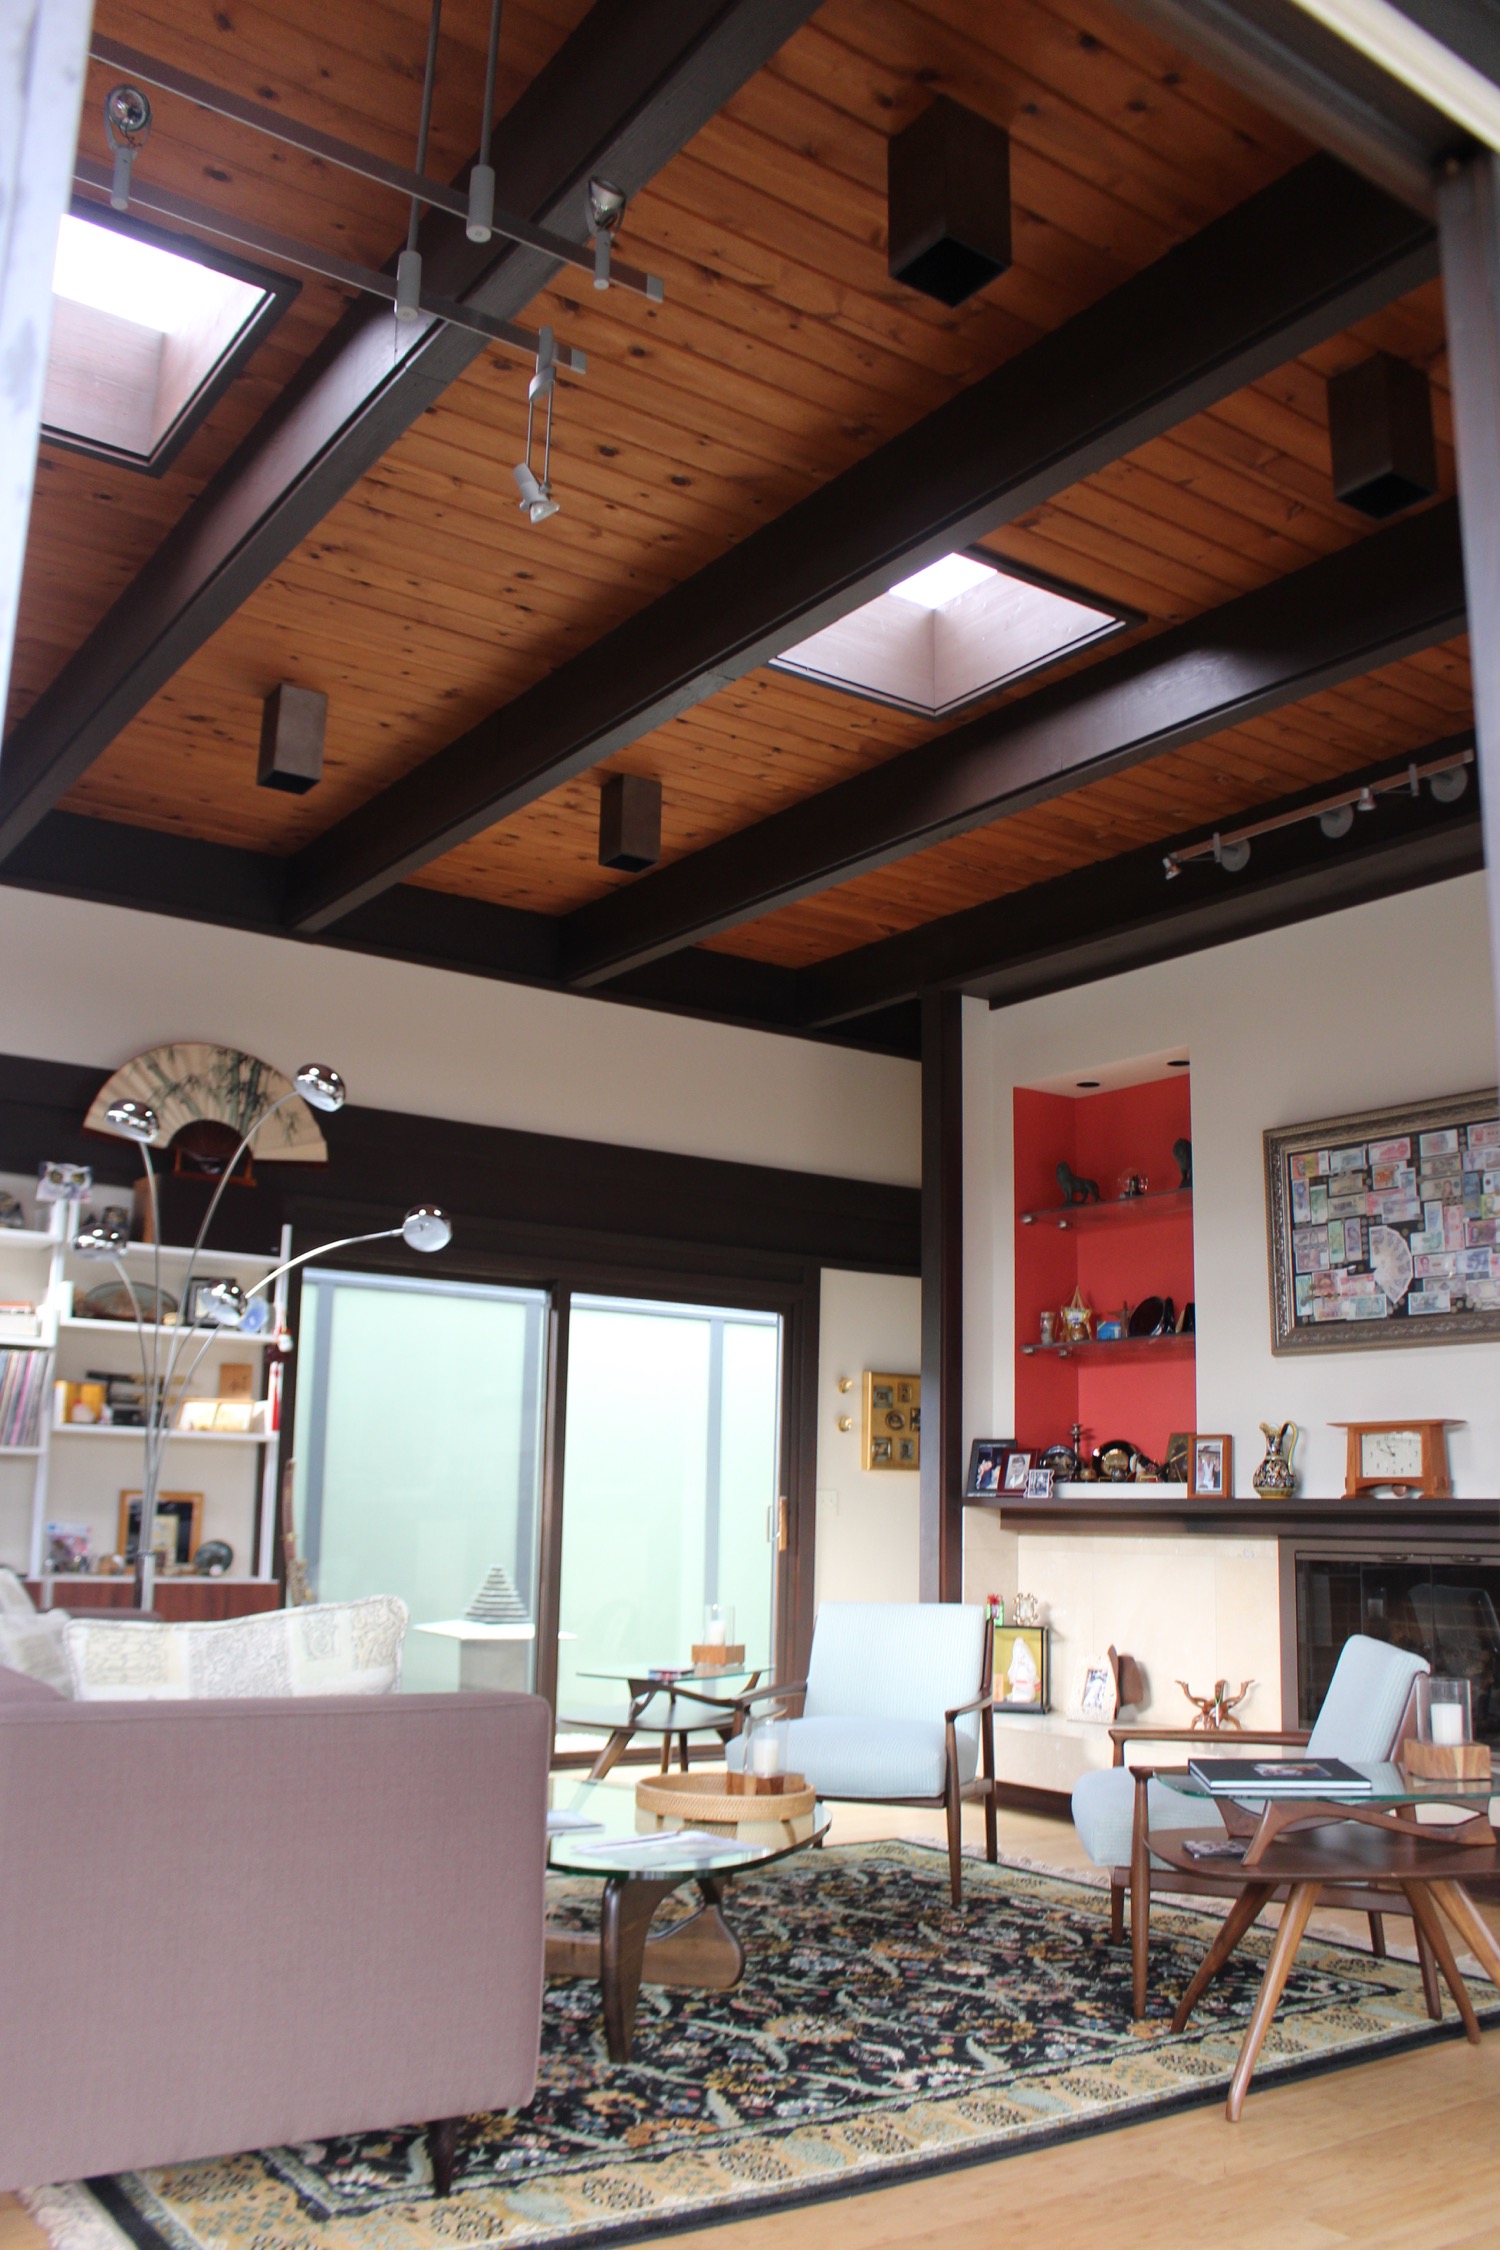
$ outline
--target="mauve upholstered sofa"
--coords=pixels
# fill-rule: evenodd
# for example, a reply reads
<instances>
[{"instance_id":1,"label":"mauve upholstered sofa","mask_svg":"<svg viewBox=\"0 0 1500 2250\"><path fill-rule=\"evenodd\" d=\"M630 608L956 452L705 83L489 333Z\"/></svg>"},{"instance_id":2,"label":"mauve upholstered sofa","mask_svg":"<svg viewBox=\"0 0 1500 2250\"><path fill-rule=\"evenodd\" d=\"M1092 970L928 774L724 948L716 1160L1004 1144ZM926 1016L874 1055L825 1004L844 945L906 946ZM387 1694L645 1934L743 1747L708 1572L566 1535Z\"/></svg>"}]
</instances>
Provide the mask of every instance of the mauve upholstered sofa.
<instances>
[{"instance_id":1,"label":"mauve upholstered sofa","mask_svg":"<svg viewBox=\"0 0 1500 2250\"><path fill-rule=\"evenodd\" d=\"M538 1698L508 1694L325 1696L280 1700L76 1703L10 1671L0 1676L0 1958L5 1965L0 2031L0 2188L6 2189L525 2104L535 2087L542 1995L546 1780L551 1743L550 1711Z\"/></svg>"}]
</instances>

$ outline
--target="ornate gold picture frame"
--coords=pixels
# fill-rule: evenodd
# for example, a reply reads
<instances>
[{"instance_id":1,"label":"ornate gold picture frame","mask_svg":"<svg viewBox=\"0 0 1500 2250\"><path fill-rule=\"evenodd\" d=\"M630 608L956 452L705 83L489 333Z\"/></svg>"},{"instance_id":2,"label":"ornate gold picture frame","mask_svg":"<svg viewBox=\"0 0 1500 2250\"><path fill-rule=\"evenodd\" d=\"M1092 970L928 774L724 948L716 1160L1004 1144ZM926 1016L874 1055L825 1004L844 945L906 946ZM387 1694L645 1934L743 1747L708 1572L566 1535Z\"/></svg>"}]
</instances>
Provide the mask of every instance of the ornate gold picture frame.
<instances>
[{"instance_id":1,"label":"ornate gold picture frame","mask_svg":"<svg viewBox=\"0 0 1500 2250\"><path fill-rule=\"evenodd\" d=\"M865 1371L863 1379L863 1467L868 1470L918 1470L920 1466L921 1376Z\"/></svg>"},{"instance_id":2,"label":"ornate gold picture frame","mask_svg":"<svg viewBox=\"0 0 1500 2250\"><path fill-rule=\"evenodd\" d=\"M1323 1119L1264 1132L1272 1350L1279 1355L1500 1339L1500 1091L1488 1090Z\"/></svg>"}]
</instances>

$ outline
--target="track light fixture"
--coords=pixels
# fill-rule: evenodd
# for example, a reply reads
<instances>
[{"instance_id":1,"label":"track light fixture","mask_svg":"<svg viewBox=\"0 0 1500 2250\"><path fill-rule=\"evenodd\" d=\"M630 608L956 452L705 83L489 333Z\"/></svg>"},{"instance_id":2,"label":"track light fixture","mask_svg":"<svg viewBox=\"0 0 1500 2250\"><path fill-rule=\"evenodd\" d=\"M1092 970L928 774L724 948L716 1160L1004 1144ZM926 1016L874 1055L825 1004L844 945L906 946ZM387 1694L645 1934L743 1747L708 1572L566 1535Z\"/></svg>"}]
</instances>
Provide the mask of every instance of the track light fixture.
<instances>
[{"instance_id":1,"label":"track light fixture","mask_svg":"<svg viewBox=\"0 0 1500 2250\"><path fill-rule=\"evenodd\" d=\"M607 290L610 285L611 243L623 220L627 199L623 192L602 179L594 178L589 181L587 201L590 227L593 236L595 257L594 286L596 290Z\"/></svg>"},{"instance_id":2,"label":"track light fixture","mask_svg":"<svg viewBox=\"0 0 1500 2250\"><path fill-rule=\"evenodd\" d=\"M133 84L123 83L115 85L106 96L103 110L106 139L113 158L113 170L109 199L112 209L123 213L129 206L133 160L150 137L152 122L152 107L146 94Z\"/></svg>"},{"instance_id":3,"label":"track light fixture","mask_svg":"<svg viewBox=\"0 0 1500 2250\"><path fill-rule=\"evenodd\" d=\"M553 495L550 484L550 455L553 403L557 368L554 333L549 326L541 329L535 371L528 386L528 404L525 457L512 471L520 496L519 505L534 525L559 512L560 504ZM540 478L532 468L532 455L534 426L538 402L545 402L545 425Z\"/></svg>"},{"instance_id":4,"label":"track light fixture","mask_svg":"<svg viewBox=\"0 0 1500 2250\"><path fill-rule=\"evenodd\" d=\"M468 239L477 243L489 242L493 232L495 189L495 175L491 159L496 71L501 7L501 0L491 0L491 6L482 101L481 136L478 159L471 171L468 187L468 207L465 224Z\"/></svg>"},{"instance_id":5,"label":"track light fixture","mask_svg":"<svg viewBox=\"0 0 1500 2250\"><path fill-rule=\"evenodd\" d=\"M1469 783L1469 769L1475 762L1475 750L1468 748L1422 763L1411 761L1402 773L1394 774L1226 833L1216 832L1206 841L1176 847L1162 856L1163 877L1168 881L1176 879L1188 863L1211 860L1230 874L1240 873L1248 863L1254 838L1309 820L1316 820L1324 836L1335 841L1353 831L1356 813L1374 813L1380 797L1403 792L1418 798L1424 780L1437 803L1452 804L1464 795Z\"/></svg>"}]
</instances>

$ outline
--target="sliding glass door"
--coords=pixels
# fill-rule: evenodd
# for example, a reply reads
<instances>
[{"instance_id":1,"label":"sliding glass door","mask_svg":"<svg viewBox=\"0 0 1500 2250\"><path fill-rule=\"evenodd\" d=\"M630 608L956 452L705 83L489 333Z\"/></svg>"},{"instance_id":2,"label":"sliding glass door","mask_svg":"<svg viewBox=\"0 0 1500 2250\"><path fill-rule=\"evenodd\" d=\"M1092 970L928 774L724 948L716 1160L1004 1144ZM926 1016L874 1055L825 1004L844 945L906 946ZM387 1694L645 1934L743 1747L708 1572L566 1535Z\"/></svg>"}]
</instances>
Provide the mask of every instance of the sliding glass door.
<instances>
[{"instance_id":1,"label":"sliding glass door","mask_svg":"<svg viewBox=\"0 0 1500 2250\"><path fill-rule=\"evenodd\" d=\"M766 1664L773 1654L775 1531L778 1482L781 1321L775 1314L574 1294L570 1308L559 1608L559 1713L609 1702L609 1690L587 1675L622 1668L686 1663L711 1601L731 1607L750 1663Z\"/></svg>"},{"instance_id":2,"label":"sliding glass door","mask_svg":"<svg viewBox=\"0 0 1500 2250\"><path fill-rule=\"evenodd\" d=\"M409 1691L448 1689L463 1684L530 1685L534 1677L547 1295L539 1291L314 1268L306 1272L302 1288L296 1392L294 1504L298 1544L316 1599L337 1600L383 1591L400 1595L413 1613L402 1672Z\"/></svg>"}]
</instances>

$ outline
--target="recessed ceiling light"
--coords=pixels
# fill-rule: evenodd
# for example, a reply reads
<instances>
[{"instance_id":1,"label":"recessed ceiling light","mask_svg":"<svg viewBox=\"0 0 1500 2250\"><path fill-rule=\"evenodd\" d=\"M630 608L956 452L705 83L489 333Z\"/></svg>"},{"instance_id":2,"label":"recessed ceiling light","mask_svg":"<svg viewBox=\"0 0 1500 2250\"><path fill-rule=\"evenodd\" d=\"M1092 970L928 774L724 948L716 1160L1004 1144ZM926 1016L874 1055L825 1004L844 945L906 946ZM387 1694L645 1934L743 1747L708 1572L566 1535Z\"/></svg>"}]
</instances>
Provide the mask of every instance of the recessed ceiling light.
<instances>
[{"instance_id":1,"label":"recessed ceiling light","mask_svg":"<svg viewBox=\"0 0 1500 2250\"><path fill-rule=\"evenodd\" d=\"M1084 1080L1076 1082L1079 1090L1097 1090L1102 1083L1097 1080Z\"/></svg>"},{"instance_id":2,"label":"recessed ceiling light","mask_svg":"<svg viewBox=\"0 0 1500 2250\"><path fill-rule=\"evenodd\" d=\"M1177 1069L1185 1069L1190 1067L1189 1058L1171 1058L1167 1067Z\"/></svg>"},{"instance_id":3,"label":"recessed ceiling light","mask_svg":"<svg viewBox=\"0 0 1500 2250\"><path fill-rule=\"evenodd\" d=\"M90 209L62 216L54 261L52 338L43 396L43 436L63 445L155 473L165 466L300 285L157 229Z\"/></svg>"},{"instance_id":4,"label":"recessed ceiling light","mask_svg":"<svg viewBox=\"0 0 1500 2250\"><path fill-rule=\"evenodd\" d=\"M950 553L892 586L889 591L892 596L930 610L941 610L962 595L987 582L996 574L993 567L962 553Z\"/></svg>"}]
</instances>

